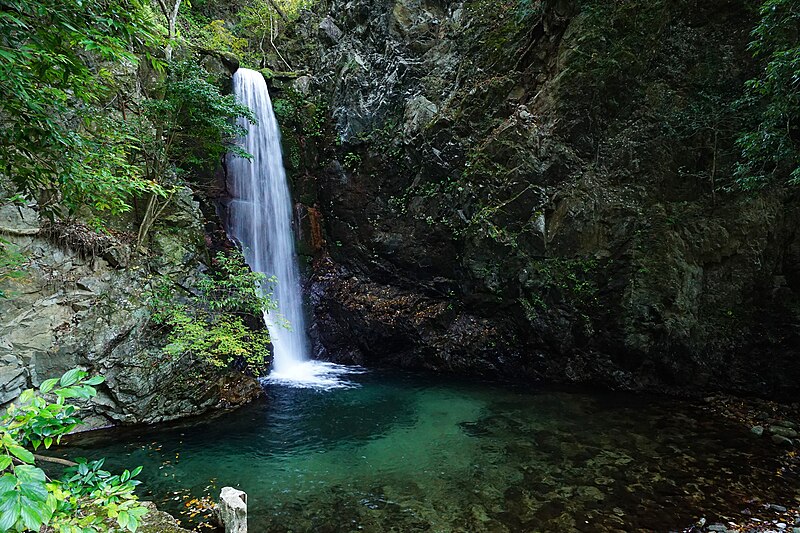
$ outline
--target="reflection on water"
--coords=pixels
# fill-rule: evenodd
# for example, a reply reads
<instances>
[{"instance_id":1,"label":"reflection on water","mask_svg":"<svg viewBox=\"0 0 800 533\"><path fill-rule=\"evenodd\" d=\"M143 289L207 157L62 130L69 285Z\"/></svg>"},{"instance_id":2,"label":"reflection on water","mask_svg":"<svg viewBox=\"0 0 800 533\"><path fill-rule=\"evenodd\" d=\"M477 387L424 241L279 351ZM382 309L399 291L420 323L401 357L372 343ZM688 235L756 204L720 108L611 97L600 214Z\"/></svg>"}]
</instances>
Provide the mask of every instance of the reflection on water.
<instances>
[{"instance_id":1,"label":"reflection on water","mask_svg":"<svg viewBox=\"0 0 800 533\"><path fill-rule=\"evenodd\" d=\"M465 532L668 530L689 524L701 516L713 517L740 510L744 500L756 493L779 502L797 495L797 485L775 477L776 463L771 445L686 403L629 396L516 390L481 383L447 382L438 378L368 372L348 377L357 387L323 391L270 385L266 400L206 423L136 433L118 432L91 435L65 454L108 458L107 465L117 468L143 465L144 495L177 515L185 497L217 496L222 485L238 486L249 494L250 528L253 533L280 532L414 531Z\"/></svg>"}]
</instances>

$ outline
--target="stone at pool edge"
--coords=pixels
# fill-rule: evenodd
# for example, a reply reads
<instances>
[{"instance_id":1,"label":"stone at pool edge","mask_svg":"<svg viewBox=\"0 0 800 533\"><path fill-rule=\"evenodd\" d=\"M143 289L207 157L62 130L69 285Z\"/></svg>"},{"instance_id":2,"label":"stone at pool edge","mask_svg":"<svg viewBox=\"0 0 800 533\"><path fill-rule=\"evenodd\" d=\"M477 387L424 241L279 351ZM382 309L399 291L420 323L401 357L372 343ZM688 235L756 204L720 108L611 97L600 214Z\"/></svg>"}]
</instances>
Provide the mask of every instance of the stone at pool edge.
<instances>
[{"instance_id":1,"label":"stone at pool edge","mask_svg":"<svg viewBox=\"0 0 800 533\"><path fill-rule=\"evenodd\" d=\"M796 438L798 435L797 431L788 427L780 426L770 426L770 432L774 435L778 435L787 438L791 439L792 438Z\"/></svg>"},{"instance_id":2,"label":"stone at pool edge","mask_svg":"<svg viewBox=\"0 0 800 533\"><path fill-rule=\"evenodd\" d=\"M790 439L780 435L774 434L771 437L771 438L773 442L780 445L793 446L793 441Z\"/></svg>"},{"instance_id":3,"label":"stone at pool edge","mask_svg":"<svg viewBox=\"0 0 800 533\"><path fill-rule=\"evenodd\" d=\"M153 502L141 502L144 506L148 508L148 512L141 520L140 527L136 530L140 533L192 533L191 531L180 527L179 522L172 516L165 512L158 510Z\"/></svg>"},{"instance_id":4,"label":"stone at pool edge","mask_svg":"<svg viewBox=\"0 0 800 533\"><path fill-rule=\"evenodd\" d=\"M751 427L751 432L757 436L762 436L764 432L764 430L763 426L755 426Z\"/></svg>"},{"instance_id":5,"label":"stone at pool edge","mask_svg":"<svg viewBox=\"0 0 800 533\"><path fill-rule=\"evenodd\" d=\"M220 523L225 529L225 533L247 533L247 493L231 487L223 487L220 494L219 501L215 508L215 513Z\"/></svg>"}]
</instances>

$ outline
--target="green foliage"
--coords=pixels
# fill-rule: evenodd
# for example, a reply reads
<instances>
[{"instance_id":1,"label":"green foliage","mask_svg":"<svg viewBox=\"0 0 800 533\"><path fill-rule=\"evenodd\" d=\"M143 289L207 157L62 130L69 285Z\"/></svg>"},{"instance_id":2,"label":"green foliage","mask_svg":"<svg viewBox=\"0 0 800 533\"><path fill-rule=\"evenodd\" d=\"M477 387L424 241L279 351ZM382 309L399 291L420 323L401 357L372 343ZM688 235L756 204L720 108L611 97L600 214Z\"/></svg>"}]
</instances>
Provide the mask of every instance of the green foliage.
<instances>
[{"instance_id":1,"label":"green foliage","mask_svg":"<svg viewBox=\"0 0 800 533\"><path fill-rule=\"evenodd\" d=\"M134 493L135 487L141 483L134 479L141 471L142 467L137 467L131 471L126 470L116 475L102 469L104 459L90 462L80 458L77 465L66 469L64 477L55 488L59 506L52 525L59 531L107 531L109 524L114 524L123 530L134 532L138 529L141 518L148 512L147 508L141 505ZM81 518L72 518L77 514Z\"/></svg>"},{"instance_id":2,"label":"green foliage","mask_svg":"<svg viewBox=\"0 0 800 533\"><path fill-rule=\"evenodd\" d=\"M0 237L0 283L8 279L14 279L22 277L23 273L21 269L25 261L25 256L15 247L9 242ZM0 299L7 298L7 293L0 287Z\"/></svg>"},{"instance_id":3,"label":"green foliage","mask_svg":"<svg viewBox=\"0 0 800 533\"><path fill-rule=\"evenodd\" d=\"M542 311L546 310L548 301L570 300L578 308L589 314L588 310L597 303L597 296L598 288L593 278L594 273L598 267L597 261L591 258L566 259L562 258L550 258L530 262L525 269L525 274L528 278L525 284L527 296L519 299L528 319L535 320Z\"/></svg>"},{"instance_id":4,"label":"green foliage","mask_svg":"<svg viewBox=\"0 0 800 533\"><path fill-rule=\"evenodd\" d=\"M324 102L310 99L293 88L288 88L281 96L274 101L274 109L276 116L284 129L293 129L301 139L312 138L317 139L324 136L328 117L328 108Z\"/></svg>"},{"instance_id":5,"label":"green foliage","mask_svg":"<svg viewBox=\"0 0 800 533\"><path fill-rule=\"evenodd\" d=\"M24 391L17 404L12 404L0 420L0 531L40 531L45 525L60 533L80 533L103 532L118 528L134 532L138 528L139 520L148 511L138 501L133 492L138 482L133 479L140 472L140 468L114 475L100 469L102 461L90 463L83 461L66 471L61 480L49 480L42 469L37 466L37 457L29 449L49 448L79 424L78 407L71 403L71 399L90 399L98 393L94 387L104 381L102 376L88 377L88 373L77 368L67 372L61 377L44 381L38 391L31 389Z\"/></svg>"},{"instance_id":6,"label":"green foliage","mask_svg":"<svg viewBox=\"0 0 800 533\"><path fill-rule=\"evenodd\" d=\"M76 0L4 0L0 12L0 87L4 96L0 101L3 126L0 130L0 173L12 180L20 193L30 200L37 201L41 209L51 215L75 212L82 204L119 213L130 208L121 197L151 188L128 163L128 143L116 133L114 126L97 119L104 101L113 91L113 68L138 63L134 49L141 49L156 41L151 11L143 0L107 0L87 2Z\"/></svg>"},{"instance_id":7,"label":"green foliage","mask_svg":"<svg viewBox=\"0 0 800 533\"><path fill-rule=\"evenodd\" d=\"M346 168L352 171L356 171L363 161L360 155L354 152L349 152L345 154L343 159L343 163Z\"/></svg>"},{"instance_id":8,"label":"green foliage","mask_svg":"<svg viewBox=\"0 0 800 533\"><path fill-rule=\"evenodd\" d=\"M665 112L664 132L683 148L699 155L697 165L692 167L686 166L679 168L678 172L684 177L698 179L709 183L711 187L712 199L716 200L717 189L729 189L733 166L738 156L735 139L742 126L743 120L742 114L736 110L735 103L739 95L736 87L709 87L710 83L706 81L706 87L697 88L681 109L670 108Z\"/></svg>"},{"instance_id":9,"label":"green foliage","mask_svg":"<svg viewBox=\"0 0 800 533\"><path fill-rule=\"evenodd\" d=\"M248 41L236 35L225 25L225 21L217 19L205 22L202 17L189 13L183 18L188 28L186 35L187 40L199 48L211 51L232 54L241 59L245 57L247 53Z\"/></svg>"},{"instance_id":10,"label":"green foliage","mask_svg":"<svg viewBox=\"0 0 800 533\"><path fill-rule=\"evenodd\" d=\"M239 13L241 29L244 33L258 40L262 43L266 40L275 39L285 24L289 24L295 21L303 9L308 9L314 4L314 0L256 0L247 4ZM280 12L276 11L276 5Z\"/></svg>"},{"instance_id":11,"label":"green foliage","mask_svg":"<svg viewBox=\"0 0 800 533\"><path fill-rule=\"evenodd\" d=\"M329 132L328 123L328 108L326 104L319 100L310 99L291 87L282 92L281 96L273 101L273 108L282 131L282 140L284 153L288 154L289 172L297 171L304 161L303 154L309 154L308 149L325 144L325 135Z\"/></svg>"},{"instance_id":12,"label":"green foliage","mask_svg":"<svg viewBox=\"0 0 800 533\"><path fill-rule=\"evenodd\" d=\"M158 181L171 172L179 173L195 168L206 168L216 166L224 154L231 152L244 156L248 156L235 145L235 139L245 133L244 129L236 125L235 119L243 117L251 121L255 120L251 111L244 105L237 103L233 95L223 95L215 82L205 70L194 61L184 60L170 64L167 75L153 91L156 96L146 99L137 110L139 121L135 123L134 134L139 141L141 162L151 180Z\"/></svg>"},{"instance_id":13,"label":"green foliage","mask_svg":"<svg viewBox=\"0 0 800 533\"><path fill-rule=\"evenodd\" d=\"M242 360L255 373L268 362L270 337L266 328L256 329L247 326L247 319L253 317L260 319L265 311L278 309L271 297L270 286L277 281L262 274L250 271L239 251L227 256L220 252L215 259L215 272L203 277L199 284L200 294L191 296L188 302L179 301L172 285L168 282L159 285L151 301L154 322L169 327L169 332L164 353L172 357L190 354L198 357L217 367L225 367Z\"/></svg>"},{"instance_id":14,"label":"green foliage","mask_svg":"<svg viewBox=\"0 0 800 533\"><path fill-rule=\"evenodd\" d=\"M800 184L800 0L765 0L761 5L759 23L753 31L750 47L755 56L767 62L760 76L747 82L745 98L741 101L742 107L758 109L759 115L758 123L739 137L738 144L742 151L743 161L737 171L737 184L744 189L754 189L777 180L784 180L793 185Z\"/></svg>"},{"instance_id":15,"label":"green foliage","mask_svg":"<svg viewBox=\"0 0 800 533\"><path fill-rule=\"evenodd\" d=\"M129 122L133 136L139 144L137 164L143 169L148 182L158 184L159 188L151 193L140 227L137 239L139 246L143 247L150 229L182 182L181 176L193 170L203 170L216 167L225 153L233 153L242 157L250 156L235 144L236 138L246 132L234 120L241 117L255 120L251 111L244 105L237 103L233 95L223 95L209 74L197 62L185 60L171 63L166 77L158 83L153 96L138 104Z\"/></svg>"}]
</instances>

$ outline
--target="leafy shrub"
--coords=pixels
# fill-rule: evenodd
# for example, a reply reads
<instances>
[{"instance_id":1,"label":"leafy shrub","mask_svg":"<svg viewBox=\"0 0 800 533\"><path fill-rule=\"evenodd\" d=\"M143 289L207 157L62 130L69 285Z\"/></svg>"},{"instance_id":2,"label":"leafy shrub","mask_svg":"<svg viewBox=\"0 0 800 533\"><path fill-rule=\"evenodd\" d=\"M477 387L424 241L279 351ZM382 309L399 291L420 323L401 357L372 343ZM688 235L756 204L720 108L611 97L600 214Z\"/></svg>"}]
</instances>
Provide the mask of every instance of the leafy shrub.
<instances>
[{"instance_id":1,"label":"leafy shrub","mask_svg":"<svg viewBox=\"0 0 800 533\"><path fill-rule=\"evenodd\" d=\"M141 472L141 467L115 475L101 469L103 461L87 462L81 459L78 464L66 470L64 476L58 480L50 480L37 463L47 459L31 452L43 447L47 449L80 424L79 409L71 400L93 398L97 392L94 386L104 382L103 376L88 377L88 373L77 368L67 372L60 378L49 379L43 382L38 390L30 389L24 391L17 404L12 404L0 419L0 525L0 531L40 531L46 525L61 533L80 533L103 532L116 528L135 532L147 509L139 503L134 491L139 482L133 479Z\"/></svg>"},{"instance_id":2,"label":"leafy shrub","mask_svg":"<svg viewBox=\"0 0 800 533\"><path fill-rule=\"evenodd\" d=\"M241 253L237 251L227 255L220 252L215 259L216 272L210 275L204 275L199 284L200 294L190 296L183 302L178 298L173 284L167 281L158 286L151 301L154 322L166 326L169 330L164 353L172 357L192 354L218 367L226 367L237 361L243 361L253 373L259 373L259 369L269 362L269 350L270 338L266 328L256 329L248 325L248 319L255 317L259 322L265 311L278 309L276 303L272 300L270 287L276 280L261 273L254 273L248 268Z\"/></svg>"},{"instance_id":3,"label":"leafy shrub","mask_svg":"<svg viewBox=\"0 0 800 533\"><path fill-rule=\"evenodd\" d=\"M766 64L759 77L747 82L746 93L741 106L758 109L759 113L758 123L739 137L738 144L742 152L743 160L737 171L737 182L742 189L754 189L776 180L786 179L789 184L795 185L800 184L800 75L800 40L800 0L766 0L761 5L759 23L753 31L750 47L755 56L764 60Z\"/></svg>"}]
</instances>

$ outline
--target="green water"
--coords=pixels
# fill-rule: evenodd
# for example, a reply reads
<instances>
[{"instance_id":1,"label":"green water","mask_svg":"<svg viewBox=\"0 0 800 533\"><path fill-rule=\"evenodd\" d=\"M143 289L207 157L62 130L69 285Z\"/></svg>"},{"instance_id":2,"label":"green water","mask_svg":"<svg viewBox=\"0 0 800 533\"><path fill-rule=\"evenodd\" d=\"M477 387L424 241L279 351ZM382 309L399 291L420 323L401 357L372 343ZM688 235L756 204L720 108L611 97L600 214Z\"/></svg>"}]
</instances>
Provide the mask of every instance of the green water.
<instances>
[{"instance_id":1,"label":"green water","mask_svg":"<svg viewBox=\"0 0 800 533\"><path fill-rule=\"evenodd\" d=\"M691 404L632 396L539 391L472 382L448 382L440 378L372 372L353 376L354 388L322 391L271 385L265 400L213 420L169 428L93 434L63 452L95 458L106 456L111 467L144 465L142 494L177 515L187 515L185 501L211 494L215 498L223 485L237 486L249 494L250 532L449 531L480 532L529 531L666 531L685 527L701 516L716 518L740 511L754 494L774 503L797 497L797 484L775 476L777 452L771 445Z\"/></svg>"}]
</instances>

